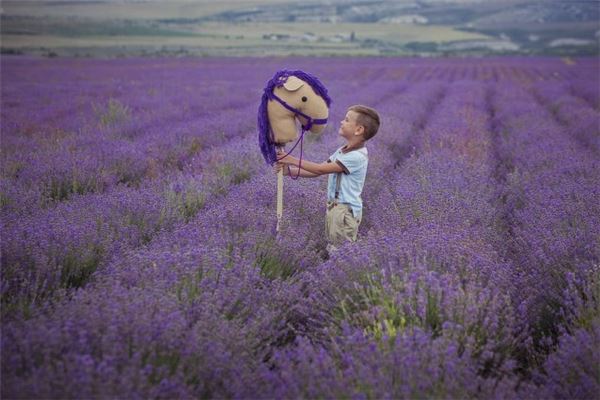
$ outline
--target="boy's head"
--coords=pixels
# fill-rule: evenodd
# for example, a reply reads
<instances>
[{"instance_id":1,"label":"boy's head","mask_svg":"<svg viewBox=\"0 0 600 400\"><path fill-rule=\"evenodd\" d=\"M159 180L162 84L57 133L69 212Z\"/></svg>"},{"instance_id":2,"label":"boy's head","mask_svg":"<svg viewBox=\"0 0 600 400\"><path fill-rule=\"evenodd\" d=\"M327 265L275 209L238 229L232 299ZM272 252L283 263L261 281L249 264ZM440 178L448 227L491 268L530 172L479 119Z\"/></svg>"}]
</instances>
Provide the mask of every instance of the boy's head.
<instances>
[{"instance_id":1,"label":"boy's head","mask_svg":"<svg viewBox=\"0 0 600 400\"><path fill-rule=\"evenodd\" d=\"M348 108L349 114L355 117L355 122L358 129L362 131L363 140L366 141L370 139L375 136L380 126L380 119L379 115L376 110L370 107L362 105L354 105Z\"/></svg>"}]
</instances>

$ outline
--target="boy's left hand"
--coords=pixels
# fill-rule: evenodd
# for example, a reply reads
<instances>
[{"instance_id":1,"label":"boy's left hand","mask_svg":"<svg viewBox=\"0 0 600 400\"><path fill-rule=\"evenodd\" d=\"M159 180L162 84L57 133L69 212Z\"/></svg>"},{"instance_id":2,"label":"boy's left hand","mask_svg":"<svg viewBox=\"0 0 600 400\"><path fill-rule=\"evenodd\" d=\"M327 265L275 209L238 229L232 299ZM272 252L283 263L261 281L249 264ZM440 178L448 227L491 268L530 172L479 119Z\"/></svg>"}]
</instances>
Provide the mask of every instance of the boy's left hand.
<instances>
[{"instance_id":1,"label":"boy's left hand","mask_svg":"<svg viewBox=\"0 0 600 400\"><path fill-rule=\"evenodd\" d=\"M297 165L298 163L298 159L290 155L286 156L286 152L282 150L278 150L277 153L278 162L285 164L293 165Z\"/></svg>"}]
</instances>

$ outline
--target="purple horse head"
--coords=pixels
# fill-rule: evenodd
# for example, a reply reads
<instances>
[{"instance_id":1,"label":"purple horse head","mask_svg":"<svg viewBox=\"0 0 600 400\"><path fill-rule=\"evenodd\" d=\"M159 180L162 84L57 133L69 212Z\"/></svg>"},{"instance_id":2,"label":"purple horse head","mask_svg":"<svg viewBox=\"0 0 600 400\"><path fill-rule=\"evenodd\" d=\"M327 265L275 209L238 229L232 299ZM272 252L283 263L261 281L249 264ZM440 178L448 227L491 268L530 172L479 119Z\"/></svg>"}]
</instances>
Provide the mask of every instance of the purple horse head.
<instances>
[{"instance_id":1,"label":"purple horse head","mask_svg":"<svg viewBox=\"0 0 600 400\"><path fill-rule=\"evenodd\" d=\"M264 90L258 112L259 147L266 162L271 165L277 161L276 148L290 141L289 132L292 128L296 137L295 119L299 120L302 125L303 131L321 132L327 122L328 111L331 101L326 88L316 77L300 70L280 70L268 82Z\"/></svg>"}]
</instances>

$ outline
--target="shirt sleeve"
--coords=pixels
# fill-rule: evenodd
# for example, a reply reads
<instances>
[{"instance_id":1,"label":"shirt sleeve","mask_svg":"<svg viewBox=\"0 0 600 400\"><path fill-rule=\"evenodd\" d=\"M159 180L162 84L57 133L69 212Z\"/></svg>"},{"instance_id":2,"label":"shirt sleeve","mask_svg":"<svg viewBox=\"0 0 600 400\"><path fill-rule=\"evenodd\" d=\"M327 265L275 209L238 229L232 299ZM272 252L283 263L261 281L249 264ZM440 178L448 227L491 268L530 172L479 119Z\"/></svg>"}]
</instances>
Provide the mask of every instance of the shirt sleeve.
<instances>
[{"instance_id":1,"label":"shirt sleeve","mask_svg":"<svg viewBox=\"0 0 600 400\"><path fill-rule=\"evenodd\" d=\"M345 154L341 154L336 160L344 170L344 173L349 174L353 173L359 169L364 165L365 157L357 151L352 151Z\"/></svg>"}]
</instances>

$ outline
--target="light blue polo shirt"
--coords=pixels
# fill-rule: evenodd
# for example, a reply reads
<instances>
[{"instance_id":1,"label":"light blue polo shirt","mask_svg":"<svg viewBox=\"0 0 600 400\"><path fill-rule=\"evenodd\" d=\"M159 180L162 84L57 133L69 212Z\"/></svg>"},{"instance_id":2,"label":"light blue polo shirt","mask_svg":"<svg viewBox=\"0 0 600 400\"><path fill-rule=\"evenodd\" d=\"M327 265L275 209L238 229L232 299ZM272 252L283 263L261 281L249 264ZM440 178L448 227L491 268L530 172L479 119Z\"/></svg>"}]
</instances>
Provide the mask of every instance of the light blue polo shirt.
<instances>
[{"instance_id":1,"label":"light blue polo shirt","mask_svg":"<svg viewBox=\"0 0 600 400\"><path fill-rule=\"evenodd\" d=\"M343 167L344 171L341 175L340 189L338 199L338 203L346 203L350 205L355 218L362 219L362 200L361 195L365 181L368 164L368 152L366 146L343 154L341 147L329 157L328 162L337 162ZM336 181L337 174L333 173L328 175L328 200L333 201L335 197Z\"/></svg>"}]
</instances>

